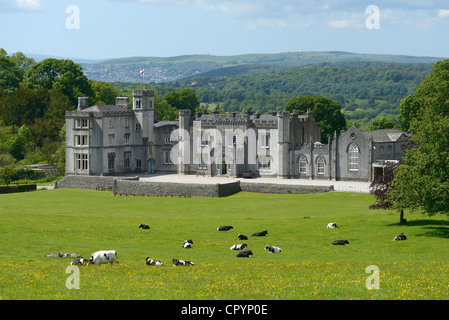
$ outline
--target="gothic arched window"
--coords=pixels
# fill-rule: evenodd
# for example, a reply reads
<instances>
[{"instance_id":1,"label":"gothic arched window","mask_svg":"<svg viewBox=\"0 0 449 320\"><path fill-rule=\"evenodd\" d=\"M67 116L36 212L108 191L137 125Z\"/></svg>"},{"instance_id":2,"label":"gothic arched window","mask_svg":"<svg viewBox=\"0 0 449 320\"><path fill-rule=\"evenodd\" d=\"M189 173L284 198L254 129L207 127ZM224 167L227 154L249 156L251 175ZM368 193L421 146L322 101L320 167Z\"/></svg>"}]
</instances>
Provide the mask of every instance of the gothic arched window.
<instances>
[{"instance_id":1,"label":"gothic arched window","mask_svg":"<svg viewBox=\"0 0 449 320\"><path fill-rule=\"evenodd\" d=\"M348 167L349 171L358 171L359 169L359 147L354 143L352 143L349 148L348 153L349 159L348 163Z\"/></svg>"}]
</instances>

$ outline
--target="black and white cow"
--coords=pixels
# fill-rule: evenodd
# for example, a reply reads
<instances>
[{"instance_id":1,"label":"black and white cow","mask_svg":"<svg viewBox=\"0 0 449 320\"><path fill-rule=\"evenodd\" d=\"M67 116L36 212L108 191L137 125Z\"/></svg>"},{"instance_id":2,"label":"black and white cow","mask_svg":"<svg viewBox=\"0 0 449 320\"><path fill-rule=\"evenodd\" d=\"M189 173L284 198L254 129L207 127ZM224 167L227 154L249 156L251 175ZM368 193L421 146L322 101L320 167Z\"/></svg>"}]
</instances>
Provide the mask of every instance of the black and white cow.
<instances>
[{"instance_id":1,"label":"black and white cow","mask_svg":"<svg viewBox=\"0 0 449 320\"><path fill-rule=\"evenodd\" d=\"M237 236L239 240L248 240L248 237L247 236L243 234L240 234Z\"/></svg>"},{"instance_id":2,"label":"black and white cow","mask_svg":"<svg viewBox=\"0 0 449 320\"><path fill-rule=\"evenodd\" d=\"M83 265L87 265L89 262L89 260L85 259L76 259L69 264L71 265L77 265L75 266Z\"/></svg>"},{"instance_id":3,"label":"black and white cow","mask_svg":"<svg viewBox=\"0 0 449 320\"><path fill-rule=\"evenodd\" d=\"M247 244L245 243L241 244L239 244L231 246L230 249L231 250L245 250L243 249L247 248Z\"/></svg>"},{"instance_id":4,"label":"black and white cow","mask_svg":"<svg viewBox=\"0 0 449 320\"><path fill-rule=\"evenodd\" d=\"M399 234L401 235L396 236L393 240L406 240L406 235L403 233Z\"/></svg>"},{"instance_id":5,"label":"black and white cow","mask_svg":"<svg viewBox=\"0 0 449 320\"><path fill-rule=\"evenodd\" d=\"M253 234L251 235L253 236L264 236L268 234L268 233L266 230L261 232L257 232Z\"/></svg>"},{"instance_id":6,"label":"black and white cow","mask_svg":"<svg viewBox=\"0 0 449 320\"><path fill-rule=\"evenodd\" d=\"M328 224L327 227L328 228L338 228L337 224L335 223L337 222L332 222Z\"/></svg>"},{"instance_id":7,"label":"black and white cow","mask_svg":"<svg viewBox=\"0 0 449 320\"><path fill-rule=\"evenodd\" d=\"M140 223L139 228L145 229L149 229L151 228L147 225L145 224L141 224Z\"/></svg>"},{"instance_id":8,"label":"black and white cow","mask_svg":"<svg viewBox=\"0 0 449 320\"><path fill-rule=\"evenodd\" d=\"M161 266L164 264L161 261L157 260L150 259L148 256L146 259L146 265L157 266Z\"/></svg>"},{"instance_id":9,"label":"black and white cow","mask_svg":"<svg viewBox=\"0 0 449 320\"><path fill-rule=\"evenodd\" d=\"M249 258L250 255L253 255L252 251L250 250L246 251L242 251L238 252L236 256L239 257L245 257Z\"/></svg>"},{"instance_id":10,"label":"black and white cow","mask_svg":"<svg viewBox=\"0 0 449 320\"><path fill-rule=\"evenodd\" d=\"M276 246L271 246L267 245L265 248L265 250L267 250L271 253L278 253L282 252L282 249Z\"/></svg>"},{"instance_id":11,"label":"black and white cow","mask_svg":"<svg viewBox=\"0 0 449 320\"><path fill-rule=\"evenodd\" d=\"M349 244L348 240L336 240L331 244L336 245L345 245Z\"/></svg>"},{"instance_id":12,"label":"black and white cow","mask_svg":"<svg viewBox=\"0 0 449 320\"><path fill-rule=\"evenodd\" d=\"M183 248L193 248L193 241L191 240L185 240L183 244Z\"/></svg>"},{"instance_id":13,"label":"black and white cow","mask_svg":"<svg viewBox=\"0 0 449 320\"><path fill-rule=\"evenodd\" d=\"M176 259L172 259L173 265L174 266L183 265L181 266L194 265L196 264L191 261L181 260Z\"/></svg>"},{"instance_id":14,"label":"black and white cow","mask_svg":"<svg viewBox=\"0 0 449 320\"><path fill-rule=\"evenodd\" d=\"M228 231L234 228L231 226L221 226L216 229L219 231Z\"/></svg>"},{"instance_id":15,"label":"black and white cow","mask_svg":"<svg viewBox=\"0 0 449 320\"><path fill-rule=\"evenodd\" d=\"M98 265L104 263L111 263L111 265L114 263L118 263L117 258L117 252L114 250L109 250L105 251L98 251L92 254L92 255L89 261L89 264L93 264Z\"/></svg>"}]
</instances>

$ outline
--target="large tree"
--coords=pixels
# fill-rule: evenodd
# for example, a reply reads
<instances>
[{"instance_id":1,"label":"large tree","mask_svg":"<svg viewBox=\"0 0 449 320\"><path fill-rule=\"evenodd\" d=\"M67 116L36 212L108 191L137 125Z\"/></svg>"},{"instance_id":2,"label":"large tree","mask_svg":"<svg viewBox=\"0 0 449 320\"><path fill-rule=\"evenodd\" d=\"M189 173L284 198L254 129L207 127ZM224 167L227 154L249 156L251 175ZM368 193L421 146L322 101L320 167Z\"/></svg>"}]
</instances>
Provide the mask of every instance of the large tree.
<instances>
[{"instance_id":1,"label":"large tree","mask_svg":"<svg viewBox=\"0 0 449 320\"><path fill-rule=\"evenodd\" d=\"M437 62L433 69L433 73L424 79L414 96L419 98L422 103L422 107L410 121L410 127L414 129L414 134L412 140L417 146L408 149L403 159L404 163L399 166L387 194L393 208L400 210L406 208L413 210L423 210L430 215L438 213L449 213L449 60Z\"/></svg>"},{"instance_id":2,"label":"large tree","mask_svg":"<svg viewBox=\"0 0 449 320\"><path fill-rule=\"evenodd\" d=\"M327 143L328 138L332 138L336 130L338 134L346 125L346 121L344 116L341 111L341 107L333 101L324 97L316 95L308 95L290 99L286 106L286 111L293 111L294 109L299 113L305 113L309 107L317 123L321 128L322 143Z\"/></svg>"},{"instance_id":3,"label":"large tree","mask_svg":"<svg viewBox=\"0 0 449 320\"><path fill-rule=\"evenodd\" d=\"M94 102L95 95L92 89L91 84L87 77L82 73L82 67L71 60L56 59L50 58L35 64L28 68L27 75L27 85L31 88L43 88L49 90L53 89L62 92L69 98L72 108L76 107L78 101L78 97L82 95L87 96Z\"/></svg>"}]
</instances>

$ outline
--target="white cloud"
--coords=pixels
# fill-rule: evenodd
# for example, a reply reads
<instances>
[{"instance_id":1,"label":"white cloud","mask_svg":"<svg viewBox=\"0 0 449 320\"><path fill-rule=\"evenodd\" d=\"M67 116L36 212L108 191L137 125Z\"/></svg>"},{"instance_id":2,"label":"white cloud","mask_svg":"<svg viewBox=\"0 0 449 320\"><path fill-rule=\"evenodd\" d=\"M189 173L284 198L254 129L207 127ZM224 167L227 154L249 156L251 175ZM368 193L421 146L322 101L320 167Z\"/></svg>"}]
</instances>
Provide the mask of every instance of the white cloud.
<instances>
[{"instance_id":1,"label":"white cloud","mask_svg":"<svg viewBox=\"0 0 449 320\"><path fill-rule=\"evenodd\" d=\"M449 10L439 9L438 14L438 18L441 19L449 17Z\"/></svg>"},{"instance_id":2,"label":"white cloud","mask_svg":"<svg viewBox=\"0 0 449 320\"><path fill-rule=\"evenodd\" d=\"M256 17L265 16L267 13L262 3L258 3L242 2L238 2L224 1L219 7L225 14L231 17L236 18L241 18Z\"/></svg>"},{"instance_id":3,"label":"white cloud","mask_svg":"<svg viewBox=\"0 0 449 320\"><path fill-rule=\"evenodd\" d=\"M42 4L40 0L16 0L16 6L21 9L33 11L37 10L41 8Z\"/></svg>"},{"instance_id":4,"label":"white cloud","mask_svg":"<svg viewBox=\"0 0 449 320\"><path fill-rule=\"evenodd\" d=\"M332 20L328 22L328 25L332 28L338 29L342 29L347 27L352 23L348 20Z\"/></svg>"}]
</instances>

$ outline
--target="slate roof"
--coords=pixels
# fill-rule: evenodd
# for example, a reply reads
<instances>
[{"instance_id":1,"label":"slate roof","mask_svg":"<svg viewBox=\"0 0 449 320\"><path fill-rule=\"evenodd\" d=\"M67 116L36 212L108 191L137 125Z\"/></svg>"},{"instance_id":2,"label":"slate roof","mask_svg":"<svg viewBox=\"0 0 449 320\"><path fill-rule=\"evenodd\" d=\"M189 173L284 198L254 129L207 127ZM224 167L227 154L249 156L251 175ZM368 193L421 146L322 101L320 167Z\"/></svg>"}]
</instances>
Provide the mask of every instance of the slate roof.
<instances>
[{"instance_id":1,"label":"slate roof","mask_svg":"<svg viewBox=\"0 0 449 320\"><path fill-rule=\"evenodd\" d=\"M368 138L372 138L373 142L396 142L403 135L407 137L409 135L404 132L397 129L378 129L380 130L376 130L366 131L362 133Z\"/></svg>"},{"instance_id":2,"label":"slate roof","mask_svg":"<svg viewBox=\"0 0 449 320\"><path fill-rule=\"evenodd\" d=\"M128 109L124 109L123 107L115 105L95 105L84 109L80 111L83 112L130 112L132 111Z\"/></svg>"}]
</instances>

